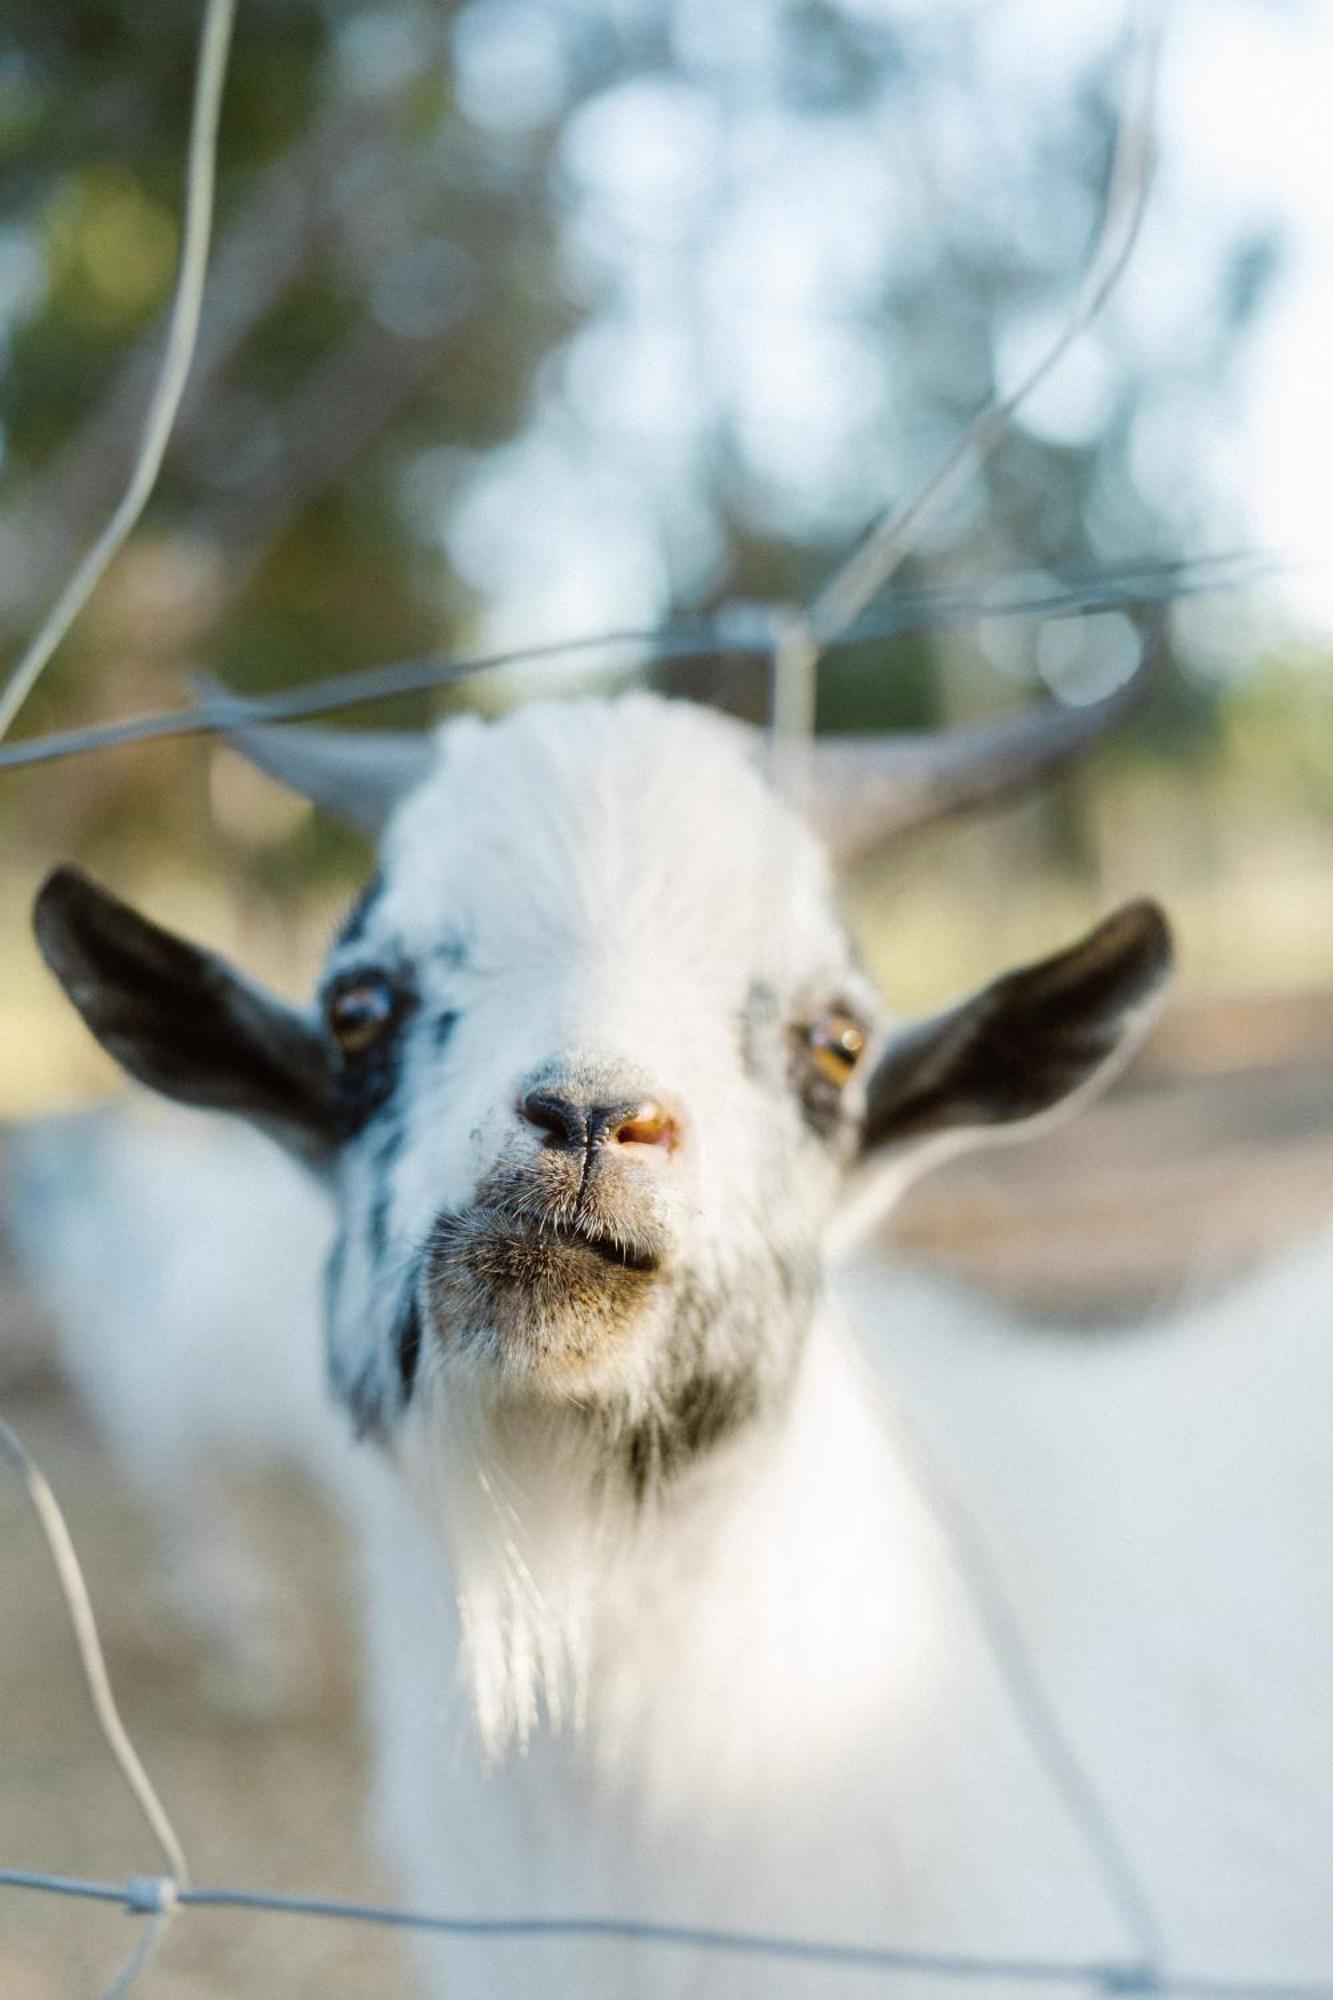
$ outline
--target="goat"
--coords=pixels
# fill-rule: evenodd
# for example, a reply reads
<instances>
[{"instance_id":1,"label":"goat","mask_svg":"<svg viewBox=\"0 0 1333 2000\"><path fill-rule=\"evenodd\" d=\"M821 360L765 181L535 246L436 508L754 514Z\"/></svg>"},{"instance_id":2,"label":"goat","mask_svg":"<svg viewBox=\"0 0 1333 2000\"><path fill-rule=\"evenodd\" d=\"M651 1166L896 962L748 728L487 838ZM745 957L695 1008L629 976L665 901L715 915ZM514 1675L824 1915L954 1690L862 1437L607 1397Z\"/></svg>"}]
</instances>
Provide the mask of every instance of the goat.
<instances>
[{"instance_id":1,"label":"goat","mask_svg":"<svg viewBox=\"0 0 1333 2000\"><path fill-rule=\"evenodd\" d=\"M315 1011L291 1009L66 868L49 878L35 908L40 947L93 1032L131 1073L172 1097L245 1115L327 1183L338 1218L325 1292L328 1377L375 1467L360 1496L381 1838L417 1907L521 1915L592 1913L956 1953L1092 1963L1144 1954L1200 1977L1327 1977L1333 1961L1333 1705L1327 1698L1328 1344L1308 1304L1331 1258L1260 1281L1232 1307L1091 1353L1018 1336L898 1276L830 1270L838 1227L950 1148L1032 1130L1097 1086L1132 1047L1169 973L1169 932L1153 904L1128 905L1071 948L920 1024L894 1024L859 970L834 908L829 857L1025 781L1092 742L1120 707L1037 715L933 745L814 745L809 830L770 783L752 733L723 717L640 695L530 706L492 725L461 717L425 740L237 727L237 741L268 768L381 835L378 870L334 943ZM1159 1896L1160 1937L1144 1936L1025 1733L899 1402L904 1389L950 1478L994 1537L1000 1572L1139 1877ZM442 1994L810 1995L844 1990L829 1967L575 1939L432 1945L425 1958Z\"/></svg>"}]
</instances>

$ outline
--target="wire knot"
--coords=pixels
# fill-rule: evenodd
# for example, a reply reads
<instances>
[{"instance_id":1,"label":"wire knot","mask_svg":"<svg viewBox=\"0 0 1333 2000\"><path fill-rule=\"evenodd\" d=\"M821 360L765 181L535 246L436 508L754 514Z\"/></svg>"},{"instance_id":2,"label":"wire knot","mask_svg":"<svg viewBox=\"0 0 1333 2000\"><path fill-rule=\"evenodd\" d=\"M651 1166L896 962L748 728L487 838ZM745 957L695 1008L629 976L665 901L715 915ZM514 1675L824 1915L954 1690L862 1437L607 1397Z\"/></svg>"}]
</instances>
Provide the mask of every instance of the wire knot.
<instances>
[{"instance_id":1,"label":"wire knot","mask_svg":"<svg viewBox=\"0 0 1333 2000\"><path fill-rule=\"evenodd\" d=\"M179 1906L180 1894L179 1885L173 1877L136 1875L130 1877L126 1885L126 1908L133 1915L165 1915L174 1913Z\"/></svg>"}]
</instances>

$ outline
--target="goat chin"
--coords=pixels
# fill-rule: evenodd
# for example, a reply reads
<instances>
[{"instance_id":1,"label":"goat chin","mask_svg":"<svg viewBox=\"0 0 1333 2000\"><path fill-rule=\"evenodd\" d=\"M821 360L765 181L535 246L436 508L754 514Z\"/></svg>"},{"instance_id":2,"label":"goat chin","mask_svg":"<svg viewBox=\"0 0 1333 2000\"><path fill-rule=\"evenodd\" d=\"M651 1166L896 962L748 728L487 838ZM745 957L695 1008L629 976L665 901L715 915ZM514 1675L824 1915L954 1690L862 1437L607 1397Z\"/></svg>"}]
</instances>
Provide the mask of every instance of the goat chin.
<instances>
[{"instance_id":1,"label":"goat chin","mask_svg":"<svg viewBox=\"0 0 1333 2000\"><path fill-rule=\"evenodd\" d=\"M1333 1512L1333 1239L1149 1329L1066 1342L1020 1329L950 1287L864 1261L843 1271L813 1330L789 1412L769 1430L730 1442L643 1508L595 1497L581 1445L535 1421L496 1446L426 1380L391 1461L333 1439L309 1365L263 1380L269 1409L257 1434L209 1393L189 1394L190 1423L261 1450L297 1450L359 1521L381 1838L408 1902L452 1914L607 1915L929 1951L1100 1960L1134 1952L1106 1884L1022 1727L937 1500L941 1479L974 1523L1057 1714L1155 1904L1173 1970L1238 1980L1326 1979L1333 1961L1333 1579L1327 1540ZM315 1199L278 1161L220 1175L210 1140L189 1172L185 1139L173 1156L171 1216L136 1223L134 1263L198 1287L199 1244L208 1243L210 1321L244 1329L259 1353L314 1351L315 1270L324 1242ZM183 1482L200 1455L174 1450L181 1404L145 1392L144 1370L208 1368L196 1318L167 1308L186 1293L162 1277L160 1324L146 1342L143 1306L64 1253L107 1192L88 1182L33 1235L29 1259L57 1276L56 1314L83 1393L128 1458L149 1456ZM447 1941L422 1950L428 1985L447 1995L837 1995L855 1973L625 1942ZM121 1149L116 1170L123 1202L149 1166ZM283 1270L265 1269L260 1240L281 1246Z\"/></svg>"}]
</instances>

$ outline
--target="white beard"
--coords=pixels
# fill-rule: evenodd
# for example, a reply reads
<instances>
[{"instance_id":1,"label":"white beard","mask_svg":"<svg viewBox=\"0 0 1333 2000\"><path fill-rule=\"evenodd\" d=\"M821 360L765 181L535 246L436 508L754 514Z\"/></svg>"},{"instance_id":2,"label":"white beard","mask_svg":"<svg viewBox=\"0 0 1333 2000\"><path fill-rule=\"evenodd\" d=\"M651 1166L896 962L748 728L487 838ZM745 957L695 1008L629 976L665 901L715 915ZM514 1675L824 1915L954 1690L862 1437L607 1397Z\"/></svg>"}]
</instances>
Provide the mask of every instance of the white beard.
<instances>
[{"instance_id":1,"label":"white beard","mask_svg":"<svg viewBox=\"0 0 1333 2000\"><path fill-rule=\"evenodd\" d=\"M407 1898L421 1908L465 1913L614 1915L928 1952L1127 1963L1137 1950L1122 1909L1023 1725L908 1446L868 1372L829 1316L816 1329L787 1424L724 1449L646 1512L591 1506L578 1454L532 1447L499 1488L444 1429L434 1499L388 1475L368 1546L382 1826ZM1333 1956L1331 1722L1321 1691L1330 1635L1308 1571L1282 1557L1310 1506L1320 1396L1290 1391L1314 1380L1310 1335L1333 1276L1329 1252L1151 1337L1087 1350L1004 1328L942 1289L876 1272L860 1304L984 1533L1059 1717L1158 1905L1173 1966L1199 1975L1319 1979ZM431 1978L449 1994L835 1997L849 1976L821 1967L620 1944L507 1940L430 1948ZM1212 1471L1227 1474L1268 1555L1256 1566L1222 1558L1190 1499L1205 1440ZM1240 1447L1250 1414L1230 1392L1262 1352L1272 1409L1248 1460ZM1179 1429L1187 1383L1208 1421L1197 1442ZM1199 1676L1245 1720L1244 1742L1224 1728ZM1204 1396L1199 1368L1210 1357L1218 1389ZM1324 1382L1333 1350L1317 1342Z\"/></svg>"},{"instance_id":2,"label":"white beard","mask_svg":"<svg viewBox=\"0 0 1333 2000\"><path fill-rule=\"evenodd\" d=\"M938 1530L891 1446L892 1422L854 1354L828 1322L817 1328L787 1422L723 1448L645 1508L598 1485L577 1434L537 1424L507 1435L501 1471L493 1437L441 1415L427 1394L401 1454L416 1499L388 1489L370 1551L381 1824L411 1899L420 1907L537 1913L586 1912L950 1950L961 1934L1017 1950L1030 1923L1073 1944L1072 1910L1108 1954L1119 1943L1114 1914L1032 1759L973 1629L965 1647L974 1681L967 1728L939 1724L968 1681L957 1654L968 1619ZM832 1973L603 1945L548 1947L502 1945L476 1964L477 1992L803 1994L823 1992ZM1036 1833L1035 1886L1016 1920L1008 1871L986 1884L984 1853L994 1828L978 1806L992 1790L1012 1799ZM930 1879L961 1826L959 1888L939 1896ZM445 1948L448 1994L471 1992L455 1951Z\"/></svg>"}]
</instances>

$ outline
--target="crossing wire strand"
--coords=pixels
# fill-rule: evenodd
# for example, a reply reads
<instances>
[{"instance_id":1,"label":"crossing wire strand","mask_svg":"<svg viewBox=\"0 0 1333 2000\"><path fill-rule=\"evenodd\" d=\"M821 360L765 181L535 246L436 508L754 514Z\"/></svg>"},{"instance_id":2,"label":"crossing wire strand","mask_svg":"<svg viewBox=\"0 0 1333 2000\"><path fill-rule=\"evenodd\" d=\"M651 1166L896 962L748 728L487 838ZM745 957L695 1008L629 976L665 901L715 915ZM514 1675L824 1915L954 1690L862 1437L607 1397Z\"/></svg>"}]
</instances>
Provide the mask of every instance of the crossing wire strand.
<instances>
[{"instance_id":1,"label":"crossing wire strand","mask_svg":"<svg viewBox=\"0 0 1333 2000\"><path fill-rule=\"evenodd\" d=\"M0 740L6 735L49 661L139 519L155 485L176 418L195 349L213 215L218 128L235 12L235 0L207 0L200 40L188 149L186 194L181 255L161 371L147 411L136 455L124 494L91 549L78 564L0 692Z\"/></svg>"},{"instance_id":2,"label":"crossing wire strand","mask_svg":"<svg viewBox=\"0 0 1333 2000\"><path fill-rule=\"evenodd\" d=\"M1009 394L995 397L978 412L927 478L899 505L888 511L822 588L807 607L810 635L823 645L847 628L885 585L910 550L912 533L955 485L970 460L986 459L1008 432L1017 415L1104 308L1118 286L1138 240L1152 186L1153 116L1165 0L1131 0L1127 27L1124 84L1104 195L1092 247L1073 301L1054 338Z\"/></svg>"},{"instance_id":3,"label":"crossing wire strand","mask_svg":"<svg viewBox=\"0 0 1333 2000\"><path fill-rule=\"evenodd\" d=\"M23 1484L47 1545L71 1625L84 1682L97 1723L174 1881L183 1887L189 1883L189 1872L182 1843L130 1738L115 1701L86 1581L64 1514L46 1478L10 1425L0 1416L0 1455L7 1460Z\"/></svg>"}]
</instances>

